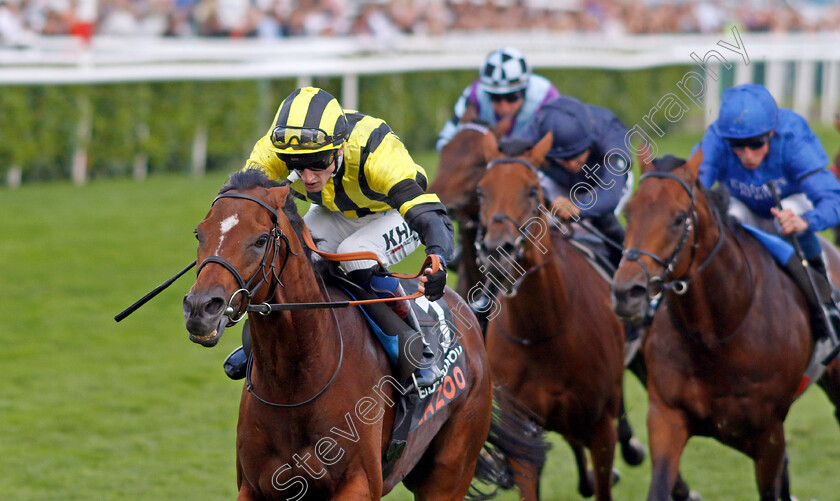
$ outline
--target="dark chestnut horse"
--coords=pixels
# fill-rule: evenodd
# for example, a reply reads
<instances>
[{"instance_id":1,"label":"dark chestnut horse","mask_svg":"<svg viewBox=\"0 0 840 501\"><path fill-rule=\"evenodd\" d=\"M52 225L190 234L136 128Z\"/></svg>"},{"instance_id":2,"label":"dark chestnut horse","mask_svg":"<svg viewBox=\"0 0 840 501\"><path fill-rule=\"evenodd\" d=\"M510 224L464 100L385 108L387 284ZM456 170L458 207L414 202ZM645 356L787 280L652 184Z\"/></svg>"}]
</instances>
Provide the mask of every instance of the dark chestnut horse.
<instances>
[{"instance_id":1,"label":"dark chestnut horse","mask_svg":"<svg viewBox=\"0 0 840 501\"><path fill-rule=\"evenodd\" d=\"M475 240L477 228L478 201L475 195L476 186L484 171L486 165L482 142L484 135L490 131L497 137L502 136L510 126L509 121L502 122L492 129L482 123L473 121L465 114L455 135L441 150L438 166L435 177L428 191L437 194L451 216L458 224L458 243L461 254L457 267L458 279L457 292L463 297L467 298L469 289L484 279L476 263Z\"/></svg>"},{"instance_id":2,"label":"dark chestnut horse","mask_svg":"<svg viewBox=\"0 0 840 501\"><path fill-rule=\"evenodd\" d=\"M541 208L544 204L535 166L540 165L552 143L550 134L522 156L515 158L503 158L491 133L485 136L485 152L489 164L479 184L482 261L489 274L513 290L500 297L500 313L487 324L486 344L494 381L508 389L533 412L536 422L546 429L560 433L572 448L579 471L578 490L584 496L595 494L598 500L610 500L618 418L622 393L624 335L621 323L611 309L609 285L587 261L584 255L559 232L549 231L550 223ZM518 462L516 480L523 500L538 500L540 470L537 465ZM588 473L586 449L590 452L594 470L594 485Z\"/></svg>"},{"instance_id":3,"label":"dark chestnut horse","mask_svg":"<svg viewBox=\"0 0 840 501\"><path fill-rule=\"evenodd\" d=\"M465 352L467 389L408 436L404 452L387 477L383 479L383 458L394 421L394 405L404 388L391 376L390 362L358 308L281 311L249 316L253 356L248 386L242 392L237 433L237 481L240 500L265 499L324 499L357 500L379 499L401 481L421 500L462 500L468 491L479 454L487 436L491 415L491 387L489 367L476 320L466 324L460 315L455 323ZM325 283L311 265L308 251L301 243L303 224L287 188L265 178L261 172L252 170L233 174L198 229L198 278L183 302L190 339L205 346L216 345L230 317L239 316L248 306L263 303L312 303L349 300L344 292ZM462 300L449 289L444 299L454 310L466 311Z\"/></svg>"},{"instance_id":4,"label":"dark chestnut horse","mask_svg":"<svg viewBox=\"0 0 840 501\"><path fill-rule=\"evenodd\" d=\"M642 346L648 373L649 412L648 423L652 468L648 501L667 501L677 477L681 454L690 436L709 436L753 458L760 500L769 501L790 495L782 489L786 479L784 419L799 390L814 346L804 297L759 242L738 225L728 225L718 209L711 205L696 176L703 153L698 154L667 172L655 171L650 163L642 162L642 176L636 192L624 210L628 223L625 245L625 257L613 280L613 295L616 312L627 320L641 320L647 313L651 296L661 295L661 302ZM821 381L835 405L839 401L836 360ZM836 277L838 258L836 250L826 248Z\"/></svg>"}]
</instances>

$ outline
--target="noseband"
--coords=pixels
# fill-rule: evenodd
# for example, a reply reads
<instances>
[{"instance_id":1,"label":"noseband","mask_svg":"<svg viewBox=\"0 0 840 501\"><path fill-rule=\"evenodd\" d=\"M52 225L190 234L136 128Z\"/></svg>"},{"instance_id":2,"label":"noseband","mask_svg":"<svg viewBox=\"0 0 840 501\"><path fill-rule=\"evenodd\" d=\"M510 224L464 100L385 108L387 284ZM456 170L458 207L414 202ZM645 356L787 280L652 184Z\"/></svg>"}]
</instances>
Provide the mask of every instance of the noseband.
<instances>
[{"instance_id":1,"label":"noseband","mask_svg":"<svg viewBox=\"0 0 840 501\"><path fill-rule=\"evenodd\" d=\"M277 285L284 286L281 279L289 258L293 253L288 238L277 226L278 222L277 210L258 198L240 193L224 193L217 196L212 203L211 207L221 198L236 198L248 200L257 203L266 209L271 214L273 226L269 233L269 237L273 244L267 246L259 267L259 272L256 273L246 282L235 266L221 256L215 255L207 257L197 268L197 276L207 264L214 263L220 265L230 272L236 280L239 287L230 297L225 313L229 320L229 326L242 320L246 315L252 299L257 290L266 282L272 285L266 298L270 298L274 295ZM279 252L281 240L285 243L286 254L278 274L275 268L275 262ZM233 303L236 297L241 294L244 300L240 303L238 310L234 309ZM271 271L266 274L265 267L268 263ZM259 281L254 285L256 278L260 277ZM267 313L271 313L269 308Z\"/></svg>"},{"instance_id":2,"label":"noseband","mask_svg":"<svg viewBox=\"0 0 840 501\"><path fill-rule=\"evenodd\" d=\"M677 181L690 197L691 203L689 208L690 216L686 217L683 226L683 232L675 248L667 258L663 259L651 252L641 249L624 249L623 258L629 261L637 261L645 273L647 280L648 300L654 300L660 297L662 290L672 290L679 295L683 295L688 291L689 283L710 263L712 259L721 249L725 238L723 223L719 214L713 210L719 232L719 238L710 254L691 276L685 279L668 280L673 272L679 255L687 241L690 234L694 235L689 265L689 270L694 262L699 244L696 233L697 220L696 199L696 186L690 186L685 180L674 174L667 172L650 172L641 176L639 182L649 178L662 178ZM652 275L641 259L643 255L648 257L664 268L660 275ZM650 295L651 285L660 283L660 290L654 295Z\"/></svg>"}]
</instances>

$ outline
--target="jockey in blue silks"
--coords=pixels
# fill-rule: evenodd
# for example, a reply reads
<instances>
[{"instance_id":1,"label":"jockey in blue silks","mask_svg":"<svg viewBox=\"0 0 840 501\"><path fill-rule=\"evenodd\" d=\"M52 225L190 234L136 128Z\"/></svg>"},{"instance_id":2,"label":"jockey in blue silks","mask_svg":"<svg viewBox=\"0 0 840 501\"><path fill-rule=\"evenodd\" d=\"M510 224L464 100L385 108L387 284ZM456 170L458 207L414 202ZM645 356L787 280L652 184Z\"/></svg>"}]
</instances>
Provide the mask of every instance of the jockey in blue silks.
<instances>
[{"instance_id":1,"label":"jockey in blue silks","mask_svg":"<svg viewBox=\"0 0 840 501\"><path fill-rule=\"evenodd\" d=\"M626 234L617 217L629 197L633 183L631 173L632 156L624 142L628 130L613 112L605 108L585 103L565 95L546 103L522 135L516 137L511 143L521 142L531 147L548 133L552 132L552 145L539 172L544 197L552 206L552 213L562 220L584 219L615 244L607 246L608 256L613 266L617 268L622 256L621 248Z\"/></svg>"},{"instance_id":2,"label":"jockey in blue silks","mask_svg":"<svg viewBox=\"0 0 840 501\"><path fill-rule=\"evenodd\" d=\"M719 117L707 130L700 144L704 155L698 178L708 188L716 182L726 185L732 197L729 212L763 243L804 292L813 311L818 311L822 302L833 316L837 314L836 308L830 297L830 287L820 245L816 233L840 223L840 182L826 169L828 158L822 145L803 117L790 110L778 107L773 97L765 87L757 84L743 84L723 92ZM804 267L795 254L793 247L778 235L795 235L809 264L813 268L819 296L815 296ZM778 210L773 196L766 184L771 181L775 184L782 200L782 210Z\"/></svg>"}]
</instances>

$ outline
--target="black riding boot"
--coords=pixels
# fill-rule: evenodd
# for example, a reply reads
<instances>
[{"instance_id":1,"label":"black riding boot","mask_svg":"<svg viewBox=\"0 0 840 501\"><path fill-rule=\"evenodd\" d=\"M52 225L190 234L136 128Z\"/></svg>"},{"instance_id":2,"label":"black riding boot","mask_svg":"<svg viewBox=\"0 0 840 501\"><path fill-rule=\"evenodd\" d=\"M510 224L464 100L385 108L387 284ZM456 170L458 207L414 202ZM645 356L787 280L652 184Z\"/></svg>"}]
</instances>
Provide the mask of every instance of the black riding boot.
<instances>
[{"instance_id":1,"label":"black riding boot","mask_svg":"<svg viewBox=\"0 0 840 501\"><path fill-rule=\"evenodd\" d=\"M396 372L397 378L402 382L410 383L418 389L433 386L442 376L441 370L435 365L435 355L424 338L421 332L399 317L393 308L384 303L372 303L361 306L364 310L382 330L387 336L397 336L398 354ZM348 278L355 283L363 287L366 292L372 292L370 299L379 296L370 289L370 279L373 274L373 269L368 270L356 270L348 273Z\"/></svg>"},{"instance_id":2,"label":"black riding boot","mask_svg":"<svg viewBox=\"0 0 840 501\"><path fill-rule=\"evenodd\" d=\"M225 359L223 365L226 375L233 380L240 380L244 378L246 374L247 361L251 351L251 347L249 323L247 319L243 323L242 337L243 345L232 351Z\"/></svg>"},{"instance_id":3,"label":"black riding boot","mask_svg":"<svg viewBox=\"0 0 840 501\"><path fill-rule=\"evenodd\" d=\"M801 261L793 255L785 266L785 270L794 281L803 293L809 306L815 339L820 339L827 336L834 340L840 327L840 314L831 296L832 288L828 278L825 264L821 257L809 259L810 279ZM822 320L822 309L827 313L830 326Z\"/></svg>"},{"instance_id":4,"label":"black riding boot","mask_svg":"<svg viewBox=\"0 0 840 501\"><path fill-rule=\"evenodd\" d=\"M610 212L599 217L590 219L594 227L610 240L610 242L605 242L610 262L613 267L613 270L617 269L623 256L623 244L625 236L625 231L618 220L614 213Z\"/></svg>"}]
</instances>

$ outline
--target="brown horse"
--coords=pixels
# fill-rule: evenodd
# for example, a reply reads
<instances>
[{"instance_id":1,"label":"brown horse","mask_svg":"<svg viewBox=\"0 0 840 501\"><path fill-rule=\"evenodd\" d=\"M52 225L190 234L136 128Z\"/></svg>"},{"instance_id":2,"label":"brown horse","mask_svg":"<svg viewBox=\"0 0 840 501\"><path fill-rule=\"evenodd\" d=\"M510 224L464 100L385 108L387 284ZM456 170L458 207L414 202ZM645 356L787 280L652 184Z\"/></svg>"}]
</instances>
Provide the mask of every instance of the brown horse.
<instances>
[{"instance_id":1,"label":"brown horse","mask_svg":"<svg viewBox=\"0 0 840 501\"><path fill-rule=\"evenodd\" d=\"M437 194L451 216L458 224L458 242L460 249L460 258L457 264L458 282L456 290L463 297L468 298L468 291L484 278L476 263L475 238L477 229L478 201L475 192L479 180L483 174L486 165L482 142L484 135L491 131L497 138L502 136L510 126L510 120L503 121L491 128L480 122L474 121L465 113L453 138L441 149L439 162L435 177L428 191Z\"/></svg>"},{"instance_id":2,"label":"brown horse","mask_svg":"<svg viewBox=\"0 0 840 501\"><path fill-rule=\"evenodd\" d=\"M578 488L581 495L611 500L612 466L617 437L616 420L619 414L622 389L624 336L622 326L610 305L609 285L586 260L585 256L558 232L550 231L535 165L540 165L551 144L550 134L522 156L515 158L503 158L492 134L485 135L485 152L489 164L479 184L482 263L499 283L512 282L512 291L500 297L500 313L487 324L486 343L494 380L508 389L531 410L537 423L546 429L560 433L571 446L579 471ZM518 462L516 479L522 498L527 500L539 499L539 465ZM594 470L594 486L587 469L586 449L591 453Z\"/></svg>"},{"instance_id":3,"label":"brown horse","mask_svg":"<svg viewBox=\"0 0 840 501\"><path fill-rule=\"evenodd\" d=\"M790 496L784 487L786 479L784 420L798 392L814 346L804 296L760 244L738 225L726 224L720 210L711 205L696 176L703 155L700 151L687 162L674 161L669 172L656 171L651 163L643 162L640 184L624 211L628 222L625 257L612 282L615 311L628 320L639 320L647 314L651 296L661 295L661 303L643 343L643 352L648 371L649 414L648 423L652 468L648 501L667 500L677 477L681 454L690 436L709 436L748 455L754 462L760 500L768 501ZM836 360L824 377L829 397L838 403ZM838 254L828 248L832 270L836 270Z\"/></svg>"},{"instance_id":4,"label":"brown horse","mask_svg":"<svg viewBox=\"0 0 840 501\"><path fill-rule=\"evenodd\" d=\"M467 322L458 314L455 324L464 348L466 389L409 435L402 456L383 480L383 459L395 417L394 404L406 390L392 376L389 361L358 308L279 311L250 316L253 359L250 364L248 382L242 393L237 431L237 481L240 500L265 499L379 499L401 481L421 500L461 500L467 494L482 445L487 437L491 414L491 386L489 369L477 321ZM239 316L250 305L348 301L348 294L326 283L314 269L302 241L303 224L287 187L267 179L261 172L252 170L233 174L198 229L198 278L183 302L190 339L205 346L216 345L230 317ZM443 298L450 307L466 312L463 301L449 289Z\"/></svg>"}]
</instances>

